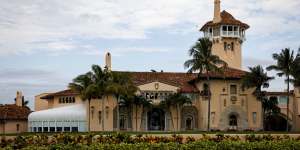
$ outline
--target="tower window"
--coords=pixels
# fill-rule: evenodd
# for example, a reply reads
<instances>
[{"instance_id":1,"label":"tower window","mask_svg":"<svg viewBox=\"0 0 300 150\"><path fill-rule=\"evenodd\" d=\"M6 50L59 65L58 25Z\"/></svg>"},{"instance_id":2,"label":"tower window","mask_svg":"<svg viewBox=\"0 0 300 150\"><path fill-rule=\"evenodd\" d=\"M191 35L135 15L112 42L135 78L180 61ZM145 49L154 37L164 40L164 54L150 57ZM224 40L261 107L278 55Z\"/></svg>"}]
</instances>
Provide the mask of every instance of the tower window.
<instances>
[{"instance_id":1,"label":"tower window","mask_svg":"<svg viewBox=\"0 0 300 150\"><path fill-rule=\"evenodd\" d=\"M209 33L212 33L213 31L213 29L211 28L209 28Z\"/></svg>"},{"instance_id":2,"label":"tower window","mask_svg":"<svg viewBox=\"0 0 300 150\"><path fill-rule=\"evenodd\" d=\"M224 42L224 49L226 52L227 48L227 42Z\"/></svg>"},{"instance_id":3,"label":"tower window","mask_svg":"<svg viewBox=\"0 0 300 150\"><path fill-rule=\"evenodd\" d=\"M233 27L232 26L228 26L228 31L233 31Z\"/></svg>"}]
</instances>

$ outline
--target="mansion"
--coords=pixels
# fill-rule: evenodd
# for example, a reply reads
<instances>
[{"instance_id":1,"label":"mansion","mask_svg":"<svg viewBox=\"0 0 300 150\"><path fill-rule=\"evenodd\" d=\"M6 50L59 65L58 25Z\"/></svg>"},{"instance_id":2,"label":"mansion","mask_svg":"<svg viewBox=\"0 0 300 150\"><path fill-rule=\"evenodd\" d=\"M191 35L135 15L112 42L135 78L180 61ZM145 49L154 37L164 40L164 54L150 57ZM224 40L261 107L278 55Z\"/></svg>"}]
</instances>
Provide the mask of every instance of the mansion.
<instances>
[{"instance_id":1,"label":"mansion","mask_svg":"<svg viewBox=\"0 0 300 150\"><path fill-rule=\"evenodd\" d=\"M242 68L242 45L246 38L246 31L250 26L238 20L226 11L221 11L220 0L215 0L214 5L214 16L212 20L204 24L200 30L212 43L212 53L218 56L228 64L228 68L222 73L209 72L211 95L211 102L210 109L208 109L208 96L205 91L207 84L205 75L199 75L196 73L174 72L130 72L133 82L139 88L136 94L144 96L147 99L152 100L152 107L134 106L131 109L124 107L117 107L117 100L115 96L111 95L107 95L101 99L92 99L89 106L87 101L83 101L78 93L69 89L52 93L43 93L35 97L35 112L31 113L28 118L28 130L31 132L66 132L77 131L81 132L90 131L117 131L121 130L128 131L206 131L208 122L210 120L210 129L223 131L232 130L252 130L257 131L263 129L262 109L261 104L253 94L253 89L244 89L241 85L241 79L247 73ZM268 96L278 98L280 109L281 107L280 122L285 121L286 107L286 98L290 95L290 117L288 121L293 131L300 131L300 122L299 118L300 110L300 90L296 88L288 95L278 92L268 92ZM175 107L168 109L158 107L158 104L162 101L169 95L178 92L183 94L190 98L193 104L184 104L179 110ZM112 55L108 52L105 57L106 66L109 70L114 71L111 65ZM210 119L208 120L208 112L210 112ZM117 113L117 108L119 108L119 113Z\"/></svg>"}]
</instances>

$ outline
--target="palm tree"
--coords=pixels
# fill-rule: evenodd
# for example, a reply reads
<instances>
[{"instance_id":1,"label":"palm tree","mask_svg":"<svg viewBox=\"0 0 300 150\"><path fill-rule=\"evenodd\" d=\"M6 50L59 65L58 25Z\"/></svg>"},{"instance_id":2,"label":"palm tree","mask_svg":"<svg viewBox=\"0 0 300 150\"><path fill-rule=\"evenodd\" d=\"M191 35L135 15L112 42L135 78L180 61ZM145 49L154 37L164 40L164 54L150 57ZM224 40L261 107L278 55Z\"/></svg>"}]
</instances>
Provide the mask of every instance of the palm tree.
<instances>
[{"instance_id":1,"label":"palm tree","mask_svg":"<svg viewBox=\"0 0 300 150\"><path fill-rule=\"evenodd\" d=\"M115 95L117 99L117 127L119 130L119 109L120 99L122 96L125 97L132 97L135 93L137 91L137 87L133 84L130 74L126 73L115 72L111 72L111 78L108 80L105 92L107 95L110 94ZM128 106L130 109L131 111L131 106ZM128 102L130 101L125 101ZM128 98L127 100L129 100Z\"/></svg>"},{"instance_id":2,"label":"palm tree","mask_svg":"<svg viewBox=\"0 0 300 150\"><path fill-rule=\"evenodd\" d=\"M23 95L22 97L22 106L24 107L28 107L29 101L27 99L26 101Z\"/></svg>"},{"instance_id":3,"label":"palm tree","mask_svg":"<svg viewBox=\"0 0 300 150\"><path fill-rule=\"evenodd\" d=\"M292 68L291 71L291 76L294 78L290 80L294 85L294 87L299 87L300 85L300 47L298 51L298 52L295 58L294 62L291 67Z\"/></svg>"},{"instance_id":4,"label":"palm tree","mask_svg":"<svg viewBox=\"0 0 300 150\"><path fill-rule=\"evenodd\" d=\"M289 49L290 48L286 48L281 50L281 53L278 54L276 53L273 54L273 59L277 61L276 65L272 65L268 67L267 66L267 70L274 70L278 72L277 75L280 77L284 76L286 77L287 87L287 119L286 117L287 129L285 130L289 131L289 122L288 124L289 116L289 105L290 87L291 77L293 70L293 65L295 64L295 60L294 51Z\"/></svg>"},{"instance_id":5,"label":"palm tree","mask_svg":"<svg viewBox=\"0 0 300 150\"><path fill-rule=\"evenodd\" d=\"M253 93L260 102L261 102L263 111L262 115L263 121L263 127L264 129L265 114L267 110L267 109L271 108L268 106L271 106L270 103L266 97L265 92L262 92L262 88L268 88L269 86L269 81L273 79L272 77L268 77L267 73L265 72L262 66L259 65L254 67L249 67L250 72L247 72L245 76L242 79L242 87L245 88L255 88L254 92ZM272 102L271 104L273 104ZM274 108L273 106L272 108Z\"/></svg>"},{"instance_id":6,"label":"palm tree","mask_svg":"<svg viewBox=\"0 0 300 150\"><path fill-rule=\"evenodd\" d=\"M148 100L144 97L140 95L135 95L134 97L133 95L133 100L132 102L135 106L135 119L136 117L135 121L136 133L138 129L137 125L138 127L137 119L138 113L137 111L139 106L143 106L143 108L148 107L152 106L151 105L151 100Z\"/></svg>"},{"instance_id":7,"label":"palm tree","mask_svg":"<svg viewBox=\"0 0 300 150\"><path fill-rule=\"evenodd\" d=\"M208 116L207 129L209 132L210 128L210 106L211 100L209 82L209 72L222 72L222 70L220 66L226 67L227 63L220 59L217 55L213 55L212 52L212 42L207 38L200 38L195 44L189 51L189 55L193 58L189 60L188 60L184 63L184 67L188 69L188 73L198 72L198 79L202 75L204 71L206 72L205 77L206 75L207 84L209 92L208 97Z\"/></svg>"},{"instance_id":8,"label":"palm tree","mask_svg":"<svg viewBox=\"0 0 300 150\"><path fill-rule=\"evenodd\" d=\"M165 100L161 101L160 106L164 108L166 108L170 111L172 123L173 123L173 118L170 107L176 107L177 119L176 123L177 125L177 131L179 131L178 125L179 127L179 123L178 121L180 108L185 104L192 104L191 99L184 95L180 93L174 93L176 94L172 94L168 96Z\"/></svg>"},{"instance_id":9,"label":"palm tree","mask_svg":"<svg viewBox=\"0 0 300 150\"><path fill-rule=\"evenodd\" d=\"M88 100L88 131L90 131L90 102L92 98L96 97L97 93L97 88L92 79L92 72L88 72L88 73L80 75L75 78L72 83L69 83L69 88L72 90L76 91L80 93L81 98L83 101Z\"/></svg>"}]
</instances>

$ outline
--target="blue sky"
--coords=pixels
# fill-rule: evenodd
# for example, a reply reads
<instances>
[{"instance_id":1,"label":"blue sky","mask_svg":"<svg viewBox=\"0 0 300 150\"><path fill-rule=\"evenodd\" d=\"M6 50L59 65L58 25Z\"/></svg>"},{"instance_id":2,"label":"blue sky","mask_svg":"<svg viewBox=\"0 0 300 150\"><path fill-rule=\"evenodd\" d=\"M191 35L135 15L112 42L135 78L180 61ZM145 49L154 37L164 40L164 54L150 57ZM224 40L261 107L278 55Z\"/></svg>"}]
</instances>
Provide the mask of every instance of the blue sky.
<instances>
[{"instance_id":1,"label":"blue sky","mask_svg":"<svg viewBox=\"0 0 300 150\"><path fill-rule=\"evenodd\" d=\"M205 22L212 19L213 11L213 0L103 0L53 0L49 1L29 0L0 0L0 103L12 103L17 90L22 90L26 98L32 107L34 96L43 92L52 92L65 89L68 83L77 75L88 71L92 64L103 65L105 52L110 51L112 55L113 70L147 71L151 69L169 71L177 71L184 72L183 62L188 59L187 51L202 34L198 30ZM300 0L222 0L222 10L226 10L239 20L248 23L251 27L247 32L247 40L243 46L243 68L259 64L265 66L273 63L271 56L273 52L278 52L283 48L288 47L297 50L300 45L300 10ZM270 90L284 90L285 86L281 78L271 82Z\"/></svg>"}]
</instances>

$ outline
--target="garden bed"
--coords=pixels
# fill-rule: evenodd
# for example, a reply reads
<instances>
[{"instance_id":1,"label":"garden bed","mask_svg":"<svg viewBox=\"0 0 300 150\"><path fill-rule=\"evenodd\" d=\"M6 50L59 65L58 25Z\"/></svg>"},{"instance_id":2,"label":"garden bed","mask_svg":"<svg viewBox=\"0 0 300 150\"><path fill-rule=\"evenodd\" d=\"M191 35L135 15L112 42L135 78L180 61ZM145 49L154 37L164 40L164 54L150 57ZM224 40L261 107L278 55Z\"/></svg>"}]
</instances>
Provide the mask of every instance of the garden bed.
<instances>
[{"instance_id":1,"label":"garden bed","mask_svg":"<svg viewBox=\"0 0 300 150\"><path fill-rule=\"evenodd\" d=\"M42 134L22 136L18 136L14 139L2 140L0 144L0 149L71 149L69 150L78 149L116 149L141 150L148 149L150 150L165 149L169 150L174 149L180 149L184 150L197 149L221 150L226 149L257 149L286 150L291 149L295 150L300 149L300 137L291 137L287 135L256 135L252 134L243 136L231 135L217 134L213 136L204 134L199 139L192 136L183 137L182 135L160 136L152 136L139 134L137 135L133 135L121 133L103 134L88 134L84 135L76 134L64 134L60 134L48 135Z\"/></svg>"}]
</instances>

